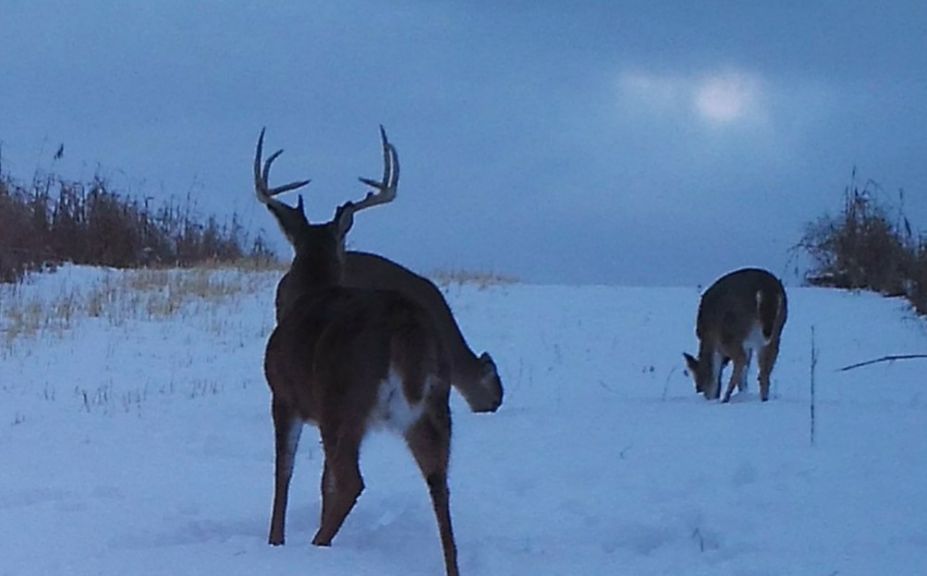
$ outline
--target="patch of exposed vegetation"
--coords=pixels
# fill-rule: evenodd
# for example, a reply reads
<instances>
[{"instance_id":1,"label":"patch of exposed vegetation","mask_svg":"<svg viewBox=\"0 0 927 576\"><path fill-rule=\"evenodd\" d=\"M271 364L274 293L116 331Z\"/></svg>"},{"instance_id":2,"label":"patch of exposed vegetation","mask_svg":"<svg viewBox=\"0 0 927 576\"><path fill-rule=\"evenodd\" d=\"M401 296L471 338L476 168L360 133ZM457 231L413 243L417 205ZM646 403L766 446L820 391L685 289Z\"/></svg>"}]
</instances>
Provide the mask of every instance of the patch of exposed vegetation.
<instances>
[{"instance_id":1,"label":"patch of exposed vegetation","mask_svg":"<svg viewBox=\"0 0 927 576\"><path fill-rule=\"evenodd\" d=\"M440 270L428 275L434 283L445 290L449 287L455 285L475 285L480 289L484 289L495 286L514 284L519 280L513 277L491 272L468 271L462 270Z\"/></svg>"},{"instance_id":2,"label":"patch of exposed vegetation","mask_svg":"<svg viewBox=\"0 0 927 576\"><path fill-rule=\"evenodd\" d=\"M883 192L876 182L870 180L860 187L854 169L850 184L845 188L843 210L835 216L825 215L807 224L803 236L795 248L806 253L812 262L805 276L806 281L812 285L857 290L869 290L889 296L902 296L908 299L919 314L927 314L927 236L913 230L910 222L904 213L904 192L900 192L897 206L885 199Z\"/></svg>"},{"instance_id":3,"label":"patch of exposed vegetation","mask_svg":"<svg viewBox=\"0 0 927 576\"><path fill-rule=\"evenodd\" d=\"M200 217L190 196L181 202L172 199L154 207L148 199L139 200L112 189L106 180L98 176L87 182L70 181L51 174L36 175L31 182L22 183L7 175L0 175L0 282L19 282L26 273L65 262L121 268L156 267L188 267L205 263L226 263L246 260L271 263L277 259L261 234L251 239L236 214L223 223L214 216Z\"/></svg>"}]
</instances>

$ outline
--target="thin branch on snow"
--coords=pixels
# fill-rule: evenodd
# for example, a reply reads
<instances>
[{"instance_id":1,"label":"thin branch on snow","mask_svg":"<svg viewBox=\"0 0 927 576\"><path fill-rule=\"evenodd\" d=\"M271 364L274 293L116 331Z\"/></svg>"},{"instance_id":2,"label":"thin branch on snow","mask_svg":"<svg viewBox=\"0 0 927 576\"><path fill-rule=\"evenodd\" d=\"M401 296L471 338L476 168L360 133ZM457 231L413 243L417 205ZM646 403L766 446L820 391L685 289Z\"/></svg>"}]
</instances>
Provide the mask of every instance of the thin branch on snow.
<instances>
[{"instance_id":1,"label":"thin branch on snow","mask_svg":"<svg viewBox=\"0 0 927 576\"><path fill-rule=\"evenodd\" d=\"M902 354L900 355L889 355L876 359L866 361L842 367L837 370L838 372L847 371L874 364L884 362L893 362L898 360L921 359L927 359L927 354Z\"/></svg>"}]
</instances>

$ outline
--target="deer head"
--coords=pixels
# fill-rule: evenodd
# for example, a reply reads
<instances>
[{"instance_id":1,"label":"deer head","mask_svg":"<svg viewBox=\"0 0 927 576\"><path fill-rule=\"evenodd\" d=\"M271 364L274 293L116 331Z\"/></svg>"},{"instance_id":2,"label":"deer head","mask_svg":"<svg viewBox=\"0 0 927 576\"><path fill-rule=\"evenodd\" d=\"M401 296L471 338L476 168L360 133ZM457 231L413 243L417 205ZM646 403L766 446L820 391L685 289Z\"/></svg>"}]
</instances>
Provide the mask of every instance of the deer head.
<instances>
[{"instance_id":1,"label":"deer head","mask_svg":"<svg viewBox=\"0 0 927 576\"><path fill-rule=\"evenodd\" d=\"M300 194L296 207L292 207L277 199L277 195L304 187L310 183L309 179L272 187L268 184L272 163L283 153L282 149L275 151L262 164L264 128L259 135L254 162L255 191L258 201L265 205L277 221L296 253L290 270L297 275L312 274L313 286L340 284L343 267L345 238L353 224L355 214L361 210L393 201L396 196L399 174L398 156L381 125L380 130L384 160L384 172L380 181L362 177L358 180L375 189L358 202L348 201L337 208L331 221L321 224L311 224L305 214L303 198Z\"/></svg>"}]
</instances>

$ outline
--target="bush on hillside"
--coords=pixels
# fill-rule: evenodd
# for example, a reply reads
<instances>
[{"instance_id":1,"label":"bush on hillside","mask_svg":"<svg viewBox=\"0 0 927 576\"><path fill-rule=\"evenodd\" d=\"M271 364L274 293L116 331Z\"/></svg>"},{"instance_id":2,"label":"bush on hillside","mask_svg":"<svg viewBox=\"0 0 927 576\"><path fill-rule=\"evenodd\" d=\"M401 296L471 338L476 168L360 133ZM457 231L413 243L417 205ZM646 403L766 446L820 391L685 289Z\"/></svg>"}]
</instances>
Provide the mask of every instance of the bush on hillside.
<instances>
[{"instance_id":1,"label":"bush on hillside","mask_svg":"<svg viewBox=\"0 0 927 576\"><path fill-rule=\"evenodd\" d=\"M797 247L810 255L812 263L804 278L811 285L873 291L889 296L903 296L909 299L919 314L927 314L927 238L913 234L910 223L900 207L896 210L888 203L878 198L880 190L877 184L869 180L861 189L856 182L854 169L852 181L845 189L843 211L835 216L826 215L808 223Z\"/></svg>"}]
</instances>

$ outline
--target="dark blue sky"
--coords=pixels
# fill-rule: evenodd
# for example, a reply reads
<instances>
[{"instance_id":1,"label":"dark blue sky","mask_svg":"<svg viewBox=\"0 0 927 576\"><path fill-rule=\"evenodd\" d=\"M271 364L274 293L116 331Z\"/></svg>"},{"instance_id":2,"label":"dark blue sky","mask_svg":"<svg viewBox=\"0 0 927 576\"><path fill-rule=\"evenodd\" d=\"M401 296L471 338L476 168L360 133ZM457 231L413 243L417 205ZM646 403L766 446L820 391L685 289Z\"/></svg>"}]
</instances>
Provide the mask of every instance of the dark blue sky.
<instances>
[{"instance_id":1,"label":"dark blue sky","mask_svg":"<svg viewBox=\"0 0 927 576\"><path fill-rule=\"evenodd\" d=\"M823 2L510 2L385 2L291 3L162 1L77 3L5 0L0 18L0 138L4 171L28 179L37 168L83 179L99 172L139 196L193 195L204 212L238 212L252 229L279 236L269 216L252 198L250 164L258 131L266 124L269 146L288 150L277 163L278 180L312 177L305 199L312 218L329 218L336 204L364 193L355 177L380 174L377 125L383 122L399 151L403 170L397 202L359 217L350 240L355 248L380 252L421 271L450 268L493 271L542 282L704 284L733 267L757 264L785 274L788 251L809 219L840 208L853 165L862 180L876 179L889 201L905 188L905 208L918 228L927 228L927 3ZM65 143L65 158L52 162L58 143Z\"/></svg>"}]
</instances>

